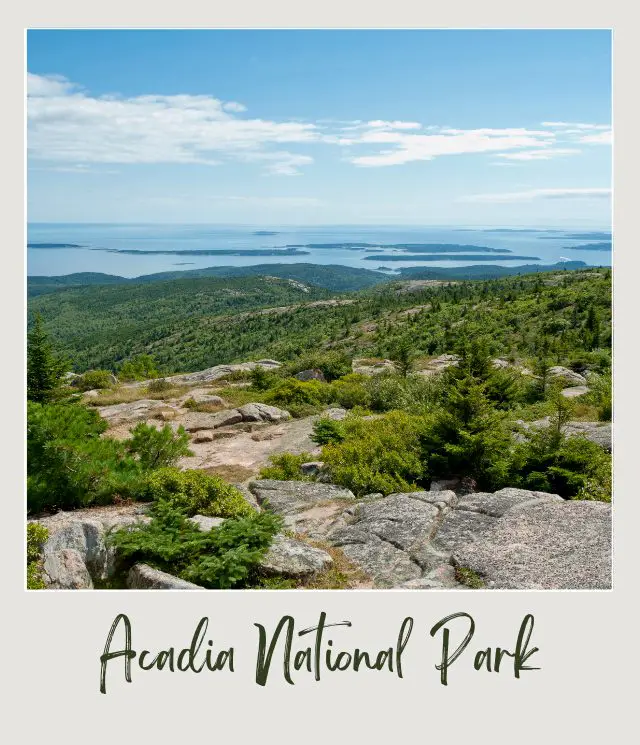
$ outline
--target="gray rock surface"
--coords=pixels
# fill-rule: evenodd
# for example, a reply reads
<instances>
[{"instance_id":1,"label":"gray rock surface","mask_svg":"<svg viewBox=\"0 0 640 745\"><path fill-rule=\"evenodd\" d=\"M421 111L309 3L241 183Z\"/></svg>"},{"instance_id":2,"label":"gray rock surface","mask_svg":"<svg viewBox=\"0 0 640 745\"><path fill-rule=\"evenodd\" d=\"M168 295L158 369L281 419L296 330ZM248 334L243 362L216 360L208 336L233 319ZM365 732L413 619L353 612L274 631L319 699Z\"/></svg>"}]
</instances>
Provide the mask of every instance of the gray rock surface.
<instances>
[{"instance_id":1,"label":"gray rock surface","mask_svg":"<svg viewBox=\"0 0 640 745\"><path fill-rule=\"evenodd\" d=\"M328 539L332 544L341 548L345 555L361 567L373 580L377 587L394 587L421 577L447 560L432 547L431 540L436 531L443 514L449 509L447 501L452 503L456 496L451 492L417 492L407 494L394 494L373 501L357 504L345 520L347 524L333 529L328 535Z\"/></svg>"},{"instance_id":2,"label":"gray rock surface","mask_svg":"<svg viewBox=\"0 0 640 745\"><path fill-rule=\"evenodd\" d=\"M507 511L524 506L529 506L543 502L563 502L562 498L557 495L547 493L514 488L505 488L494 493L474 493L460 497L457 506L458 510L462 510L481 513L493 517L502 517Z\"/></svg>"},{"instance_id":3,"label":"gray rock surface","mask_svg":"<svg viewBox=\"0 0 640 745\"><path fill-rule=\"evenodd\" d=\"M240 371L249 371L258 366L267 369L278 369L282 364L274 360L265 359L255 362L248 362L236 364L222 365L215 366L201 371L166 378L166 380L179 384L185 384L216 381L232 373Z\"/></svg>"},{"instance_id":4,"label":"gray rock surface","mask_svg":"<svg viewBox=\"0 0 640 745\"><path fill-rule=\"evenodd\" d=\"M562 366L553 366L548 369L548 374L551 378L560 380L567 383L569 385L582 386L586 385L586 378L570 369Z\"/></svg>"},{"instance_id":5,"label":"gray rock surface","mask_svg":"<svg viewBox=\"0 0 640 745\"><path fill-rule=\"evenodd\" d=\"M186 581L169 574L155 569L145 564L136 564L130 570L127 576L127 588L132 589L177 590L190 590L205 589L200 586Z\"/></svg>"},{"instance_id":6,"label":"gray rock surface","mask_svg":"<svg viewBox=\"0 0 640 745\"><path fill-rule=\"evenodd\" d=\"M333 562L332 558L327 552L309 545L301 541L278 535L274 540L267 553L264 557L260 565L261 570L268 574L282 574L289 577L301 579L310 577L329 568Z\"/></svg>"},{"instance_id":7,"label":"gray rock surface","mask_svg":"<svg viewBox=\"0 0 640 745\"><path fill-rule=\"evenodd\" d=\"M50 589L93 589L93 582L80 551L70 548L62 548L45 553L43 560L43 570L42 574L46 587Z\"/></svg>"},{"instance_id":8,"label":"gray rock surface","mask_svg":"<svg viewBox=\"0 0 640 745\"><path fill-rule=\"evenodd\" d=\"M309 381L314 380L322 382L327 382L323 373L320 369L309 369L301 371L294 376L297 379L301 381Z\"/></svg>"},{"instance_id":9,"label":"gray rock surface","mask_svg":"<svg viewBox=\"0 0 640 745\"><path fill-rule=\"evenodd\" d=\"M548 501L507 512L479 539L456 548L453 559L457 564L471 569L482 578L488 588L530 589L606 589L611 587L611 505L601 502L579 501Z\"/></svg>"},{"instance_id":10,"label":"gray rock surface","mask_svg":"<svg viewBox=\"0 0 640 745\"><path fill-rule=\"evenodd\" d=\"M344 523L342 514L346 508L356 500L353 493L348 490L334 485L311 482L292 481L258 480L250 483L249 488L261 506L283 516L286 527L297 533L301 533L313 538L324 538L330 530Z\"/></svg>"},{"instance_id":11,"label":"gray rock surface","mask_svg":"<svg viewBox=\"0 0 640 745\"><path fill-rule=\"evenodd\" d=\"M189 521L195 524L201 531L206 532L223 524L226 518L196 515L188 519Z\"/></svg>"}]
</instances>

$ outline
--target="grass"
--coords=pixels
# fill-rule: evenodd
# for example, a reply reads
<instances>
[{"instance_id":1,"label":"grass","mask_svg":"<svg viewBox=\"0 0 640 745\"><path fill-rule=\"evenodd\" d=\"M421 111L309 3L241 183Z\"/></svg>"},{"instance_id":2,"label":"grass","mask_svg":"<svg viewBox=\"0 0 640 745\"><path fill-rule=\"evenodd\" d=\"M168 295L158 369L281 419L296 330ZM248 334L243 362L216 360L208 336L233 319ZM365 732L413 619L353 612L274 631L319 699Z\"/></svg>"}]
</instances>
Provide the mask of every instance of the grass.
<instances>
[{"instance_id":1,"label":"grass","mask_svg":"<svg viewBox=\"0 0 640 745\"><path fill-rule=\"evenodd\" d=\"M485 588L485 584L479 575L469 568L460 566L455 568L455 577L458 582L472 589L480 589Z\"/></svg>"},{"instance_id":2,"label":"grass","mask_svg":"<svg viewBox=\"0 0 640 745\"><path fill-rule=\"evenodd\" d=\"M161 400L178 397L183 395L191 389L191 386L185 386L175 387L162 391L150 391L144 387L137 387L123 386L101 391L97 397L89 398L85 398L83 402L91 406L106 406L124 403L131 403L142 399Z\"/></svg>"},{"instance_id":3,"label":"grass","mask_svg":"<svg viewBox=\"0 0 640 745\"><path fill-rule=\"evenodd\" d=\"M250 479L256 478L256 474L254 470L240 465L232 464L223 464L225 465L214 466L202 469L206 473L218 476L231 483L242 483Z\"/></svg>"}]
</instances>

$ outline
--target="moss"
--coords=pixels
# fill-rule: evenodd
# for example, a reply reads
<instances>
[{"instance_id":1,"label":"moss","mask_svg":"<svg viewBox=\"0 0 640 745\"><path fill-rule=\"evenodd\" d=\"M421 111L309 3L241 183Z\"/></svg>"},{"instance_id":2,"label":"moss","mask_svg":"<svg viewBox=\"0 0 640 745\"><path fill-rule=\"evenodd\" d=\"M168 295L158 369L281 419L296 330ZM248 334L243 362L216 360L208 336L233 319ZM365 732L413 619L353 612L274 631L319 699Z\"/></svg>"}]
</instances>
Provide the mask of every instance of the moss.
<instances>
[{"instance_id":1,"label":"moss","mask_svg":"<svg viewBox=\"0 0 640 745\"><path fill-rule=\"evenodd\" d=\"M467 567L458 566L455 570L455 575L456 579L459 583L463 584L472 589L480 589L485 588L485 583L477 573Z\"/></svg>"}]
</instances>

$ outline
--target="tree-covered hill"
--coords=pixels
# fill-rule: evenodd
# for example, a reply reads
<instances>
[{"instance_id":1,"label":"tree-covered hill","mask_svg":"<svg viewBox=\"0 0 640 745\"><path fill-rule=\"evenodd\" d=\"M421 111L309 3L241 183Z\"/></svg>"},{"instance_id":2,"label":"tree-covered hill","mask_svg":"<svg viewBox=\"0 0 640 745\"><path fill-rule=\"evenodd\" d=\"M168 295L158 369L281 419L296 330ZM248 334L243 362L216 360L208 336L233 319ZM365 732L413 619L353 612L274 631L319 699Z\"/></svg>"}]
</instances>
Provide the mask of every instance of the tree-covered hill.
<instances>
[{"instance_id":1,"label":"tree-covered hill","mask_svg":"<svg viewBox=\"0 0 640 745\"><path fill-rule=\"evenodd\" d=\"M353 357L392 357L398 345L409 345L414 355L436 355L453 351L461 339L480 331L491 340L493 355L525 360L543 353L552 357L556 364L563 364L598 349L607 349L611 342L611 273L609 269L554 272L481 281L464 281L436 286L402 282L388 282L363 291L331 299L328 291L273 277L251 277L228 279L195 278L146 283L72 288L32 298L29 310L40 312L57 345L74 360L76 370L116 367L121 361L142 353L152 354L164 373L193 371L217 364L268 357L287 361L310 350L341 349Z\"/></svg>"}]
</instances>

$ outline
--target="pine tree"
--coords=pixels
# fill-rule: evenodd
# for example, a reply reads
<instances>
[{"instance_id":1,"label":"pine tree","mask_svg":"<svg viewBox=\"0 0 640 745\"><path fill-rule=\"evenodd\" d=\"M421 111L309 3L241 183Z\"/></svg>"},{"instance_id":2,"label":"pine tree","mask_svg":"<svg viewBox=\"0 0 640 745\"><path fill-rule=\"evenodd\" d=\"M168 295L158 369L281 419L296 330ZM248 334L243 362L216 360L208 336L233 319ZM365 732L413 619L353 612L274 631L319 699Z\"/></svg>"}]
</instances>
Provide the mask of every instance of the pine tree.
<instances>
[{"instance_id":1,"label":"pine tree","mask_svg":"<svg viewBox=\"0 0 640 745\"><path fill-rule=\"evenodd\" d=\"M59 399L62 377L68 368L64 360L55 355L44 327L40 314L36 314L32 328L28 335L27 344L27 396L28 400L40 403L47 403Z\"/></svg>"}]
</instances>

